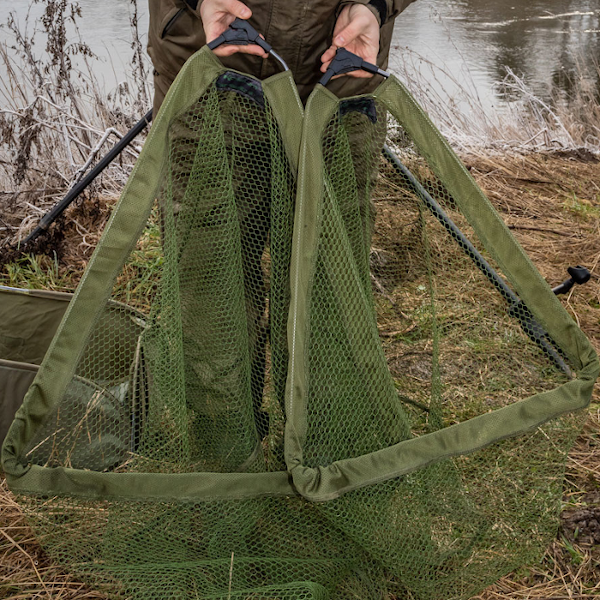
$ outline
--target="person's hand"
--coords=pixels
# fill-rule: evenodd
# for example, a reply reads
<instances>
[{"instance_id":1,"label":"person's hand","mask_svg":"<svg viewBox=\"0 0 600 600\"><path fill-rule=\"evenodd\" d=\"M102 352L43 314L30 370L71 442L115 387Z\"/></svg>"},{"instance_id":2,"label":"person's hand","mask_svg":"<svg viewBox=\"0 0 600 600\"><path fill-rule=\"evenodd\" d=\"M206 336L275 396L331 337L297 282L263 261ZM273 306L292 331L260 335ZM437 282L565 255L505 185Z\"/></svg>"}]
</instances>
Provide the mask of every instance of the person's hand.
<instances>
[{"instance_id":1,"label":"person's hand","mask_svg":"<svg viewBox=\"0 0 600 600\"><path fill-rule=\"evenodd\" d=\"M351 4L344 7L340 13L334 29L333 42L329 49L321 56L323 64L321 70L324 74L335 55L337 48L342 47L359 56L365 61L376 64L379 47L380 27L377 19L370 9L361 4ZM362 78L372 77L373 75L362 70L357 70L344 75Z\"/></svg>"},{"instance_id":2,"label":"person's hand","mask_svg":"<svg viewBox=\"0 0 600 600\"><path fill-rule=\"evenodd\" d=\"M200 10L200 14L206 37L207 44L208 43L219 37L226 30L236 17L247 20L252 16L251 10L243 3L237 0L204 0L201 5ZM238 52L256 55L265 58L269 55L256 44L246 45L238 45L224 44L214 50L215 54L222 57L226 57Z\"/></svg>"}]
</instances>

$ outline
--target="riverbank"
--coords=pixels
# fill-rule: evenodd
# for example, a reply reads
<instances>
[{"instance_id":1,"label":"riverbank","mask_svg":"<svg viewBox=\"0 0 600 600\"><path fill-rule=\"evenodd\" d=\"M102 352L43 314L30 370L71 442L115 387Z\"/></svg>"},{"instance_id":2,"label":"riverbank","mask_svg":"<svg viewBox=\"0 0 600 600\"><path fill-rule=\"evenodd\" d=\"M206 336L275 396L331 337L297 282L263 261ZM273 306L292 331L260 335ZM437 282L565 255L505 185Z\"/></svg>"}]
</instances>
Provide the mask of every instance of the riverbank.
<instances>
[{"instance_id":1,"label":"riverbank","mask_svg":"<svg viewBox=\"0 0 600 600\"><path fill-rule=\"evenodd\" d=\"M149 101L142 46L137 33L137 17L131 21L134 43L129 71L133 77L108 96L95 78L98 69L83 47L71 42L56 11L45 32L61 42L39 58L28 53L28 41L13 30L21 59L15 61L7 47L0 45L0 60L9 76L0 81L3 100L0 112L0 260L0 285L67 291L74 291L139 152L131 147L66 213L64 218L25 256L11 249L83 173L148 109ZM461 152L467 166L547 281L554 286L567 278L566 267L582 263L592 271L592 281L561 298L566 307L600 352L600 144L597 125L600 120L600 103L585 79L576 80L567 102L549 105L533 94L516 74L503 81L507 91L519 99L512 113L493 114L460 79L449 97L427 78L418 76L425 68L422 63L398 72L455 148ZM480 600L598 598L600 590L597 574L600 562L600 392L597 387L589 419L568 460L560 530L540 563L507 576L479 596ZM14 498L0 477L0 598L7 600L49 599L53 600L104 599L49 560L37 542ZM159 245L160 233L157 224L137 247L132 268L143 268ZM62 72L66 57L80 51L79 59L87 68L82 77L73 69ZM127 281L121 288L126 299Z\"/></svg>"},{"instance_id":2,"label":"riverbank","mask_svg":"<svg viewBox=\"0 0 600 600\"><path fill-rule=\"evenodd\" d=\"M567 152L518 155L465 155L464 159L470 171L548 282L554 286L567 278L566 266L584 264L592 273L592 281L561 298L566 307L600 352L600 162L588 153ZM568 460L560 531L541 562L504 578L479 596L480 600L594 598L600 594L597 572L600 561L600 391L597 387L590 417ZM60 231L45 248L48 254L27 255L5 264L0 275L1 285L73 291L116 201L116 195L104 194L81 202L68 211ZM99 593L89 590L47 559L35 539L13 497L2 481L0 491L0 598L19 600L39 597L66 600L104 598ZM157 236L145 237L139 249L141 260L157 243Z\"/></svg>"}]
</instances>

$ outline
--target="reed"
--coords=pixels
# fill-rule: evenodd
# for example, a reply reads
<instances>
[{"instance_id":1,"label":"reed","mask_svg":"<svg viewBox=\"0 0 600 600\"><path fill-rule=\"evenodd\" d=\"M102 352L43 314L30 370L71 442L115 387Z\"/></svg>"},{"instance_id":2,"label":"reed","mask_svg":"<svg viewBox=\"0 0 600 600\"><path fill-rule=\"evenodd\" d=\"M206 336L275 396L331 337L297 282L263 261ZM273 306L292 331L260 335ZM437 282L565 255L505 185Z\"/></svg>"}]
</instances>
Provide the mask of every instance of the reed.
<instances>
[{"instance_id":1,"label":"reed","mask_svg":"<svg viewBox=\"0 0 600 600\"><path fill-rule=\"evenodd\" d=\"M5 25L10 41L0 45L0 69L4 74L0 81L0 248L23 239L43 214L68 188L81 179L96 162L148 109L150 94L148 83L148 60L144 55L138 27L138 0L131 0L131 39L130 76L109 93L104 89L96 74L99 59L82 39L78 26L82 11L73 0L43 0L44 11L40 22L31 23L29 17L22 23L18 23L14 14L9 14ZM131 146L87 190L86 197L119 193L131 170L141 148Z\"/></svg>"},{"instance_id":2,"label":"reed","mask_svg":"<svg viewBox=\"0 0 600 600\"><path fill-rule=\"evenodd\" d=\"M600 154L600 101L592 82L600 77L600 63L596 62L593 73L586 72L580 63L569 83L570 94L554 92L550 100L544 100L535 94L520 75L505 66L505 78L497 83L495 92L500 96L513 99L497 111L487 111L478 93L474 80L466 64L460 71L450 71L442 64L436 64L414 52L406 51L391 66L455 148L462 153L480 153L496 155L505 153L550 152L558 151L594 155Z\"/></svg>"}]
</instances>

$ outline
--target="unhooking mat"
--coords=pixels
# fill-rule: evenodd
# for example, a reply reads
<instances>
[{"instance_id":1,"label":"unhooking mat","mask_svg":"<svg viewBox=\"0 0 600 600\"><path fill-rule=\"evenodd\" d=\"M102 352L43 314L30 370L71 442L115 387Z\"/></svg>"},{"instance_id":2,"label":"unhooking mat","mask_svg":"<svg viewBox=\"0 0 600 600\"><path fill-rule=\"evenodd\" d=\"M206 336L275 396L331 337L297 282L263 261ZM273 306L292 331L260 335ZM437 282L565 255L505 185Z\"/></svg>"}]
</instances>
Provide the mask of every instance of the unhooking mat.
<instances>
[{"instance_id":1,"label":"unhooking mat","mask_svg":"<svg viewBox=\"0 0 600 600\"><path fill-rule=\"evenodd\" d=\"M3 442L13 419L36 375L73 295L68 293L40 290L31 290L0 286L0 382L0 442ZM124 305L111 301L106 308L113 319L122 320L118 325L130 339L126 344L130 350L136 345L145 323L143 314ZM102 382L103 386L122 390L117 395L126 396L128 379L119 374L118 369L110 372L110 379ZM87 406L89 395L82 394L79 401ZM88 381L89 390L93 390L95 385L92 381ZM107 342L101 342L102 346L107 347ZM126 409L129 415L129 404Z\"/></svg>"},{"instance_id":2,"label":"unhooking mat","mask_svg":"<svg viewBox=\"0 0 600 600\"><path fill-rule=\"evenodd\" d=\"M291 599L410 598L429 600L468 598L505 573L540 556L556 531L566 455L579 430L599 367L595 353L451 149L399 81L391 76L372 94L342 101L318 85L303 111L289 72L262 81L226 70L206 47L188 61L168 94L129 181L3 447L2 463L9 482L47 553L89 585L116 599ZM136 325L126 304L144 315Z\"/></svg>"}]
</instances>

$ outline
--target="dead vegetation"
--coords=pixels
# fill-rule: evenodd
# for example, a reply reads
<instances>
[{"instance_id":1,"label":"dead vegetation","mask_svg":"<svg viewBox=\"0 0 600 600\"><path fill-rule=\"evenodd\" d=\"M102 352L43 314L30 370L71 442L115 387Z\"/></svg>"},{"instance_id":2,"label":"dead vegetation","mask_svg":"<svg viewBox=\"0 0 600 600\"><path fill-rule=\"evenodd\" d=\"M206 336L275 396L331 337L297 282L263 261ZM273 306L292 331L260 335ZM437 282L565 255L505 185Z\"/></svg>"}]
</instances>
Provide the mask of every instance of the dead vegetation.
<instances>
[{"instance_id":1,"label":"dead vegetation","mask_svg":"<svg viewBox=\"0 0 600 600\"><path fill-rule=\"evenodd\" d=\"M58 16L77 18L76 12L67 13L71 2L51 0L44 25L51 41L45 63L33 55L30 37L13 27L16 45L25 61L16 63L6 47L0 46L0 58L8 74L1 92L0 129L0 183L0 231L3 269L0 273L0 284L22 287L37 287L73 291L97 242L118 193L137 154L135 148L118 161L67 213L47 237L25 257L14 246L42 215L96 160L95 156L146 110L147 98L123 88L108 100L89 82L84 94L65 60L79 51L82 58L93 60L83 46L70 46ZM582 87L571 109L557 112L526 96L529 107L509 126L486 115L479 121L457 117L455 113L439 114L449 104L423 90L421 97L457 147L461 147L470 170L550 285L556 285L567 278L566 266L584 264L592 273L592 280L585 287L573 289L562 301L600 352L600 163L596 160L598 108ZM560 532L540 563L507 576L477 597L481 600L536 599L543 600L590 599L600 597L600 393L597 387L590 417L569 457ZM0 483L0 598L7 600L49 599L53 600L100 599L106 597L86 587L46 558L16 501L2 479ZM387 295L386 247L378 258L381 293ZM414 334L391 321L383 336ZM473 140L483 140L491 150L484 156L468 153L475 146ZM428 374L417 371L424 361L415 359L412 376L425 381ZM143 68L140 62L132 68L143 88ZM414 220L405 235L417 235L418 220ZM519 87L522 83L509 76L504 84ZM83 94L89 102L79 101Z\"/></svg>"},{"instance_id":2,"label":"dead vegetation","mask_svg":"<svg viewBox=\"0 0 600 600\"><path fill-rule=\"evenodd\" d=\"M508 575L473 600L591 600L600 597L600 581L598 574L600 567L600 537L599 532L600 502L600 395L596 390L594 404L583 433L578 439L569 456L560 529L557 538L551 545L540 563Z\"/></svg>"},{"instance_id":3,"label":"dead vegetation","mask_svg":"<svg viewBox=\"0 0 600 600\"><path fill-rule=\"evenodd\" d=\"M403 52L400 59L394 62L393 71L399 74L413 95L455 147L465 152L475 149L485 149L486 153L565 151L577 150L586 153L598 154L600 150L600 131L598 127L600 107L593 83L600 73L600 63L596 62L591 73L585 73L580 63L574 75L569 78L571 92L568 97L557 93L554 97L544 99L533 93L523 78L508 67L504 67L505 79L496 83L497 95L513 99L503 110L491 111L484 108L468 66L451 73L444 65L432 62L413 52ZM449 86L439 82L450 82Z\"/></svg>"},{"instance_id":4,"label":"dead vegetation","mask_svg":"<svg viewBox=\"0 0 600 600\"><path fill-rule=\"evenodd\" d=\"M566 266L582 263L592 271L592 280L584 286L576 288L562 300L596 347L600 351L600 192L596 182L600 180L600 162L579 156L542 154L499 158L467 157L468 167L541 272L552 286L566 279ZM600 592L597 574L600 564L600 543L598 536L600 509L600 397L597 389L589 419L569 458L560 531L541 562L505 577L479 596L479 600L538 599L556 600L596 598ZM89 590L47 559L37 543L12 495L2 482L0 497L0 597L12 600L31 598L74 599L103 597L99 593ZM81 227L89 229L94 221L100 228L112 203L111 199L101 202L88 216L78 207L71 209L59 258L31 258L44 272L44 260L49 261L56 272L56 281L76 284L98 235L82 238ZM14 270L12 280L6 281L6 266L0 282L26 286L31 275ZM384 287L388 284L384 270L380 274ZM414 377L426 380L415 370ZM405 235L410 236L412 229L408 227Z\"/></svg>"},{"instance_id":5,"label":"dead vegetation","mask_svg":"<svg viewBox=\"0 0 600 600\"><path fill-rule=\"evenodd\" d=\"M148 109L149 100L147 60L142 59L142 48L138 28L138 0L131 0L131 23L132 39L131 76L112 91L105 91L95 75L96 57L77 33L81 10L77 3L70 0L48 0L43 3L45 9L39 22L17 22L15 14L9 13L4 28L8 41L0 44L0 67L4 73L0 80L0 247L3 262L13 258L18 245L50 208L75 184L82 179L97 162ZM86 191L82 199L86 204L85 212L98 201L98 196L118 194L129 174L140 149L136 144L129 146ZM64 219L60 218L51 234L27 251L51 253L60 250L65 226ZM80 236L85 230L79 227Z\"/></svg>"},{"instance_id":6,"label":"dead vegetation","mask_svg":"<svg viewBox=\"0 0 600 600\"><path fill-rule=\"evenodd\" d=\"M532 155L507 158L472 158L468 161L473 174L543 275L554 286L567 278L565 271L567 265L584 264L593 274L588 285L572 290L564 300L568 309L599 352L600 348L600 192L597 183L600 179L600 162L568 155ZM570 454L568 463L561 526L558 536L539 565L505 577L478 597L482 600L534 599L556 600L597 598L600 594L600 534L600 391L597 385L588 422Z\"/></svg>"},{"instance_id":7,"label":"dead vegetation","mask_svg":"<svg viewBox=\"0 0 600 600\"><path fill-rule=\"evenodd\" d=\"M600 348L600 319L597 311L600 307L600 179L600 161L586 156L583 161L577 154L564 153L488 158L474 157L466 158L472 173L545 279L554 287L568 277L565 267L580 264L586 266L592 274L591 282L582 287L576 287L563 299L566 307L596 346Z\"/></svg>"},{"instance_id":8,"label":"dead vegetation","mask_svg":"<svg viewBox=\"0 0 600 600\"><path fill-rule=\"evenodd\" d=\"M101 594L87 589L85 585L75 580L61 568L49 561L37 543L33 532L30 528L20 507L8 490L5 480L0 481L0 598L15 600L28 600L36 598L73 600L86 599L102 599L106 597Z\"/></svg>"}]
</instances>

